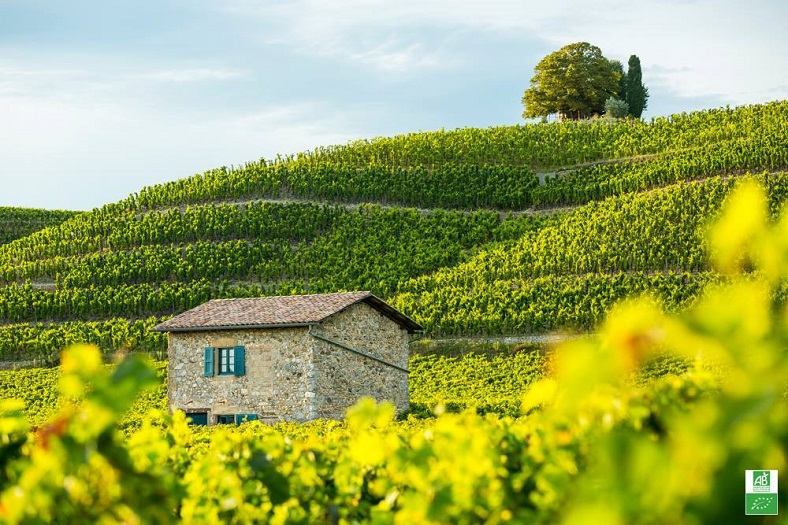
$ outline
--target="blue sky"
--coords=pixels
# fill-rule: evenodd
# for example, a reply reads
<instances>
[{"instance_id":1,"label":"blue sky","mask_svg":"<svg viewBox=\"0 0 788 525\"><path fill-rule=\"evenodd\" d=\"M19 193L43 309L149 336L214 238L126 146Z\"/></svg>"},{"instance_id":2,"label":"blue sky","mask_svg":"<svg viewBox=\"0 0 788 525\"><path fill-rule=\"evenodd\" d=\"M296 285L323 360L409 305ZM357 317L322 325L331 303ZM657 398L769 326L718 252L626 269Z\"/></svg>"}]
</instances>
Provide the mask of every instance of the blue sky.
<instances>
[{"instance_id":1,"label":"blue sky","mask_svg":"<svg viewBox=\"0 0 788 525\"><path fill-rule=\"evenodd\" d=\"M0 205L87 209L120 199L142 187L187 176L211 168L358 139L422 130L521 123L521 97L540 58L570 42L587 41L601 48L606 57L626 62L630 54L638 54L651 96L645 118L696 109L788 99L788 3L783 0L646 0L560 1L521 2L494 0L479 2L417 0L245 1L161 0L153 2L0 0Z\"/></svg>"}]
</instances>

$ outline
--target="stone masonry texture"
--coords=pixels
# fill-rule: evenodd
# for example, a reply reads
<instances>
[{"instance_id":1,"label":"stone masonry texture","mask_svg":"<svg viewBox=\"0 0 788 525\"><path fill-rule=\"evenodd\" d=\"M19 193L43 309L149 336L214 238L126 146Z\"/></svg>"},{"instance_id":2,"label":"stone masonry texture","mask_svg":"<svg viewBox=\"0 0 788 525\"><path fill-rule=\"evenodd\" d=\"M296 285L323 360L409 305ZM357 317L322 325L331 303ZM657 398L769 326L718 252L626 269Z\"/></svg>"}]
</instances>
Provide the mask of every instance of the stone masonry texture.
<instances>
[{"instance_id":1,"label":"stone masonry texture","mask_svg":"<svg viewBox=\"0 0 788 525\"><path fill-rule=\"evenodd\" d=\"M180 409L186 412L207 412L211 424L219 414L257 414L261 421L305 421L318 418L342 419L346 409L363 396L370 396L379 401L390 400L401 411L408 409L408 378L406 372L375 361L311 336L309 331L405 368L408 364L409 334L401 326L365 303L357 303L329 317L313 327L176 332L169 333L169 350L168 403L171 410ZM204 377L204 351L205 347L226 348L240 345L245 347L245 375Z\"/></svg>"}]
</instances>

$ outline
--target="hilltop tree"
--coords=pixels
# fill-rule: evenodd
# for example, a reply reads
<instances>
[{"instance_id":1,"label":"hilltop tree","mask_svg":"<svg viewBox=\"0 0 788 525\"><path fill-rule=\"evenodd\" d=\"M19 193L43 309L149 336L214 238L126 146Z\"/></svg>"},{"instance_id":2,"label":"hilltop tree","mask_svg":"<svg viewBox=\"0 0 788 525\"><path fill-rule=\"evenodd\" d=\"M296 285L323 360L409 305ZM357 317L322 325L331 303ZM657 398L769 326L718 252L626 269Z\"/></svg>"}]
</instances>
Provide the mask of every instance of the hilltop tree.
<instances>
[{"instance_id":1,"label":"hilltop tree","mask_svg":"<svg viewBox=\"0 0 788 525\"><path fill-rule=\"evenodd\" d=\"M620 61L616 60L610 60L611 64L620 77L618 91L614 97L620 100L625 101L626 95L627 83L627 77L624 70L623 65Z\"/></svg>"},{"instance_id":2,"label":"hilltop tree","mask_svg":"<svg viewBox=\"0 0 788 525\"><path fill-rule=\"evenodd\" d=\"M586 118L603 112L605 102L608 98L619 94L621 74L615 64L604 57L600 49L586 42L581 42L565 46L543 58L535 68L535 73L530 82L530 88L526 90L522 99L525 108L523 118L543 117L556 113L560 116L575 119Z\"/></svg>"},{"instance_id":3,"label":"hilltop tree","mask_svg":"<svg viewBox=\"0 0 788 525\"><path fill-rule=\"evenodd\" d=\"M628 68L624 86L623 100L629 105L629 114L636 118L640 118L643 112L647 107L647 102L649 95L648 90L642 82L642 74L640 60L636 55L631 55L628 61Z\"/></svg>"}]
</instances>

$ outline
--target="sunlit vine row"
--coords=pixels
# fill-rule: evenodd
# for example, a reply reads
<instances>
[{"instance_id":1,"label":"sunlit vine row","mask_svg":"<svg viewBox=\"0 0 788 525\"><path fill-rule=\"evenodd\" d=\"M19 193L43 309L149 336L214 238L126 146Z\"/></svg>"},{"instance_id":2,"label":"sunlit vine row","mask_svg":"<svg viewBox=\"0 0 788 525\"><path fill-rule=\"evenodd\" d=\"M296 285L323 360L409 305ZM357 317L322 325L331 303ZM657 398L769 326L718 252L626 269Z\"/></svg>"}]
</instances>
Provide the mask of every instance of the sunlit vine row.
<instances>
[{"instance_id":1,"label":"sunlit vine row","mask_svg":"<svg viewBox=\"0 0 788 525\"><path fill-rule=\"evenodd\" d=\"M62 210L49 210L28 208L12 207L0 207L0 245L16 240L46 227L59 224L79 213L77 212Z\"/></svg>"},{"instance_id":2,"label":"sunlit vine row","mask_svg":"<svg viewBox=\"0 0 788 525\"><path fill-rule=\"evenodd\" d=\"M531 189L530 200L537 206L552 206L584 203L614 195L646 190L676 182L747 171L778 171L788 168L788 128L782 128L769 135L767 130L753 137L692 148L663 154L653 159L618 162L577 169L547 179L547 184Z\"/></svg>"},{"instance_id":3,"label":"sunlit vine row","mask_svg":"<svg viewBox=\"0 0 788 525\"><path fill-rule=\"evenodd\" d=\"M60 227L48 229L0 248L0 279L15 280L28 277L47 265L45 259L54 259L48 272L65 272L65 266L77 260L63 261L55 258L73 257L96 252L129 250L141 246L183 244L205 242L224 242L240 239L270 243L283 246L293 243L308 244L324 236L336 237L342 243L374 233L372 243L386 239L396 243L416 231L428 236L440 234L450 240L456 239L465 243L491 240L489 232L497 228L501 220L500 214L488 211L466 212L437 210L429 214L406 208L385 208L371 203L354 209L313 204L280 204L257 202L252 204L186 207L185 211L175 208L162 212L151 212L140 216L130 213L116 215L101 213L85 214ZM23 267L24 263L29 263L29 270Z\"/></svg>"},{"instance_id":4,"label":"sunlit vine row","mask_svg":"<svg viewBox=\"0 0 788 525\"><path fill-rule=\"evenodd\" d=\"M270 162L263 160L235 168L221 167L199 175L144 189L126 200L106 207L113 210L146 209L182 204L261 197L321 199L343 202L377 201L394 204L427 207L516 209L536 205L575 203L634 189L725 171L785 168L786 122L788 118L788 103L780 103L696 112L657 119L651 123L633 122L563 123L420 133L355 142L346 146L328 147ZM656 153L658 157L642 167L626 165L622 182L604 176L611 171L601 170L596 184L583 180L592 170L580 170L577 175L555 180L551 186L537 187L533 169L572 166L579 163ZM659 160L662 154L670 154L664 161Z\"/></svg>"},{"instance_id":5,"label":"sunlit vine row","mask_svg":"<svg viewBox=\"0 0 788 525\"><path fill-rule=\"evenodd\" d=\"M167 349L167 341L166 334L151 331L152 327L159 322L161 318L152 318L131 320L123 318L116 318L103 321L78 321L50 323L27 323L0 325L0 361L21 363L27 366L31 363L43 365L57 364L60 349L79 343L88 343L96 345L109 355L129 350L146 352L158 357L165 356Z\"/></svg>"}]
</instances>

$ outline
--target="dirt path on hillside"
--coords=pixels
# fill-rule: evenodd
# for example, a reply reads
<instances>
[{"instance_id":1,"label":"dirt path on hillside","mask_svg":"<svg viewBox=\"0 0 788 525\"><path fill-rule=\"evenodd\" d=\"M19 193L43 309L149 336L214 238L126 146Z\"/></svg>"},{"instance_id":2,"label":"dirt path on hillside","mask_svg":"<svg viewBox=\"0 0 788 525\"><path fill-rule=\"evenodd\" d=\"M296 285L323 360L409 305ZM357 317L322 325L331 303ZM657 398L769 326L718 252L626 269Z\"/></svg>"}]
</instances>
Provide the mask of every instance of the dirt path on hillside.
<instances>
[{"instance_id":1,"label":"dirt path on hillside","mask_svg":"<svg viewBox=\"0 0 788 525\"><path fill-rule=\"evenodd\" d=\"M426 208L395 204L385 204L377 202L342 202L292 197L283 197L279 198L267 197L265 198L235 199L189 204L184 204L143 211L140 215L155 212L164 213L177 208L183 213L189 207L213 206L223 204L241 206L260 203L283 204L312 204L341 207L351 210L356 210L364 206L372 205L384 209L413 209L421 214L427 215L442 212L458 212L469 215L479 211L487 211L496 213L502 218L510 217L549 215L569 211L582 205L575 205L539 208L528 208L517 210L507 210L492 208L460 209L448 208Z\"/></svg>"},{"instance_id":2,"label":"dirt path on hillside","mask_svg":"<svg viewBox=\"0 0 788 525\"><path fill-rule=\"evenodd\" d=\"M540 186L545 184L547 176L551 178L557 176L581 169L599 166L618 164L629 162L632 163L642 162L665 154L665 152L624 157L587 162L558 168L553 170L543 171L538 171L534 174L538 177ZM672 152L679 150L673 150Z\"/></svg>"},{"instance_id":3,"label":"dirt path on hillside","mask_svg":"<svg viewBox=\"0 0 788 525\"><path fill-rule=\"evenodd\" d=\"M481 343L485 344L496 343L508 344L539 343L554 344L573 339L584 337L584 335L572 334L550 333L544 334L530 334L515 336L490 336L468 337L449 337L445 338L441 337L428 338L437 343Z\"/></svg>"}]
</instances>

